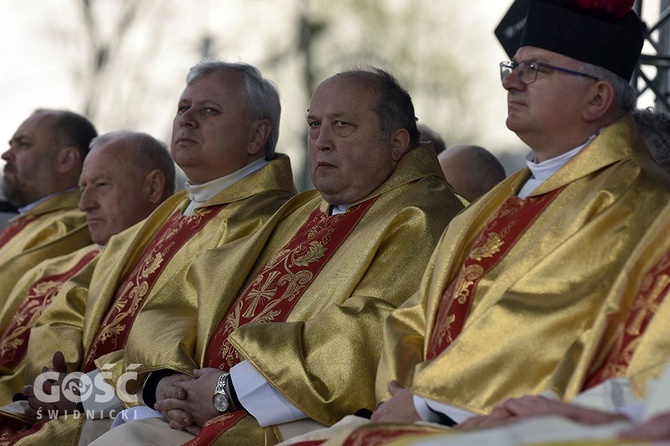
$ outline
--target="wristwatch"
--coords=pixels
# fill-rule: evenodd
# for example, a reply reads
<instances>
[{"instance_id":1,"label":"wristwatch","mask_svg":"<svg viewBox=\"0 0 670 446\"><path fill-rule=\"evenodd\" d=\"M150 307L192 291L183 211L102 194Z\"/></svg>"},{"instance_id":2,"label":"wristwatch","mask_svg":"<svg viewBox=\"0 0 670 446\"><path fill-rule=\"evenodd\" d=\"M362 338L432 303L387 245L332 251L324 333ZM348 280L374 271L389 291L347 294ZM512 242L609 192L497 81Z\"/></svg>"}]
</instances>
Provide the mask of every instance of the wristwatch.
<instances>
[{"instance_id":1,"label":"wristwatch","mask_svg":"<svg viewBox=\"0 0 670 446\"><path fill-rule=\"evenodd\" d=\"M221 413L225 412L229 409L230 405L230 397L226 394L225 384L229 374L230 373L224 372L219 377L217 381L213 397L212 398L213 405L216 410Z\"/></svg>"}]
</instances>

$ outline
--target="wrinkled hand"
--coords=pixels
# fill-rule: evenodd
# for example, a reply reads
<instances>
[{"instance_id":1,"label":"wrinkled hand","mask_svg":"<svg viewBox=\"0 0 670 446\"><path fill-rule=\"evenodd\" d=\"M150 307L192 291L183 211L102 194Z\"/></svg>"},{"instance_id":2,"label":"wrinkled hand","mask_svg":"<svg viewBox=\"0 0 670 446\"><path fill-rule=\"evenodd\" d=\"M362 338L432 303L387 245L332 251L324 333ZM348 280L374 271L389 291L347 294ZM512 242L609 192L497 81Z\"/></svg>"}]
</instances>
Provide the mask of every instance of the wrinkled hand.
<instances>
[{"instance_id":1,"label":"wrinkled hand","mask_svg":"<svg viewBox=\"0 0 670 446\"><path fill-rule=\"evenodd\" d=\"M476 428L503 425L518 420L518 417L501 404L494 407L489 415L483 416L474 416L452 427L455 430L464 430Z\"/></svg>"},{"instance_id":2,"label":"wrinkled hand","mask_svg":"<svg viewBox=\"0 0 670 446\"><path fill-rule=\"evenodd\" d=\"M391 398L378 407L371 417L371 421L376 422L394 422L411 423L421 419L415 408L411 391L403 387L397 381L392 381L389 385L389 391L393 394Z\"/></svg>"},{"instance_id":3,"label":"wrinkled hand","mask_svg":"<svg viewBox=\"0 0 670 446\"><path fill-rule=\"evenodd\" d=\"M194 369L194 379L182 380L173 383L177 393L182 390L184 398L174 397L170 397L157 401L155 407L162 412L177 413L182 412L192 422L187 425L185 421L180 421L173 418L169 418L169 423L171 427L178 428L183 428L192 433L197 434L204 423L221 414L213 407L212 398L218 377L223 373L220 369L212 368Z\"/></svg>"},{"instance_id":4,"label":"wrinkled hand","mask_svg":"<svg viewBox=\"0 0 670 446\"><path fill-rule=\"evenodd\" d=\"M615 414L589 409L573 404L557 401L540 396L525 396L507 400L495 406L490 415L481 417L473 417L460 424L457 429L468 429L477 427L501 425L524 419L545 416L559 416L587 425L595 425L628 419L620 414Z\"/></svg>"},{"instance_id":5,"label":"wrinkled hand","mask_svg":"<svg viewBox=\"0 0 670 446\"><path fill-rule=\"evenodd\" d=\"M168 421L170 427L176 429L186 429L195 422L185 411L179 408L169 409L161 409L162 405L158 403L163 401L178 400L182 400L186 398L186 391L176 385L179 383L192 380L192 377L180 373L176 373L160 379L156 388L156 400L155 409L161 411L163 415Z\"/></svg>"},{"instance_id":6,"label":"wrinkled hand","mask_svg":"<svg viewBox=\"0 0 670 446\"><path fill-rule=\"evenodd\" d=\"M649 441L666 440L670 440L670 413L664 413L623 432L619 434L619 438L627 440L644 440Z\"/></svg>"},{"instance_id":7,"label":"wrinkled hand","mask_svg":"<svg viewBox=\"0 0 670 446\"><path fill-rule=\"evenodd\" d=\"M35 421L39 418L50 417L54 417L64 413L72 413L76 410L79 399L74 397L80 395L80 381L74 379L70 376L66 383L66 388L62 387L68 374L65 359L63 353L59 351L53 355L53 368L43 367L42 373L50 372L50 379L44 381L41 385L41 393L32 385L26 385L23 389L23 394L27 397L28 405L25 410L25 415L29 418ZM40 383L36 379L35 384Z\"/></svg>"}]
</instances>

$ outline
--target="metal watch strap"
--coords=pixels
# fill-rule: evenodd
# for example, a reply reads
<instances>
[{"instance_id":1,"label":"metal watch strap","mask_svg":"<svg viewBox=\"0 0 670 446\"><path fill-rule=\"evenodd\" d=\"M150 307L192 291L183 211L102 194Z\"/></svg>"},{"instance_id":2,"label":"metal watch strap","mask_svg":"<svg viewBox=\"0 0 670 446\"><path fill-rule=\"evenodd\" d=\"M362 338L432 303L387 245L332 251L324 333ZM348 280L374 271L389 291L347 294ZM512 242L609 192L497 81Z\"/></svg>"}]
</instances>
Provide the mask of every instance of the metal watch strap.
<instances>
[{"instance_id":1,"label":"metal watch strap","mask_svg":"<svg viewBox=\"0 0 670 446\"><path fill-rule=\"evenodd\" d=\"M212 401L214 408L218 411L222 413L228 411L230 404L230 397L226 391L226 382L229 374L225 372L218 377L213 396Z\"/></svg>"}]
</instances>

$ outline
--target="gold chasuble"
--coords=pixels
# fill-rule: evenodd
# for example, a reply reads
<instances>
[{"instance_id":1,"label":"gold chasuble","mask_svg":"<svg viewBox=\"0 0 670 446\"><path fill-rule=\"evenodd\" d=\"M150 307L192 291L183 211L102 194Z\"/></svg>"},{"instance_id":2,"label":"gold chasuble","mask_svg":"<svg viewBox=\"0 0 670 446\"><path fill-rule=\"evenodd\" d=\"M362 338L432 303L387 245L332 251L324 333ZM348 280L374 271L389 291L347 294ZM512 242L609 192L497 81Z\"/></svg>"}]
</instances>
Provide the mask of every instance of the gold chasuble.
<instances>
[{"instance_id":1,"label":"gold chasuble","mask_svg":"<svg viewBox=\"0 0 670 446\"><path fill-rule=\"evenodd\" d=\"M670 290L670 251L667 251L658 262L644 277L640 283L641 287L634 300L625 322L620 328L619 333L609 350L604 363L588 382L586 388L594 386L607 379L625 375L632 358L641 341L647 327ZM666 219L663 226L668 226Z\"/></svg>"},{"instance_id":2,"label":"gold chasuble","mask_svg":"<svg viewBox=\"0 0 670 446\"><path fill-rule=\"evenodd\" d=\"M0 406L12 402L12 396L21 391L25 384L23 359L27 350L31 329L46 307L48 307L65 282L93 262L99 251L98 245L90 245L70 254L46 260L26 273L15 286L4 309L4 315L11 318L2 321L0 339Z\"/></svg>"},{"instance_id":3,"label":"gold chasuble","mask_svg":"<svg viewBox=\"0 0 670 446\"><path fill-rule=\"evenodd\" d=\"M85 214L77 209L80 194L78 190L73 190L56 194L37 205L23 214L12 218L7 227L0 231L0 308L4 306L16 282L30 269L46 259L65 255L91 244Z\"/></svg>"},{"instance_id":4,"label":"gold chasuble","mask_svg":"<svg viewBox=\"0 0 670 446\"><path fill-rule=\"evenodd\" d=\"M313 280L318 275L359 222L378 197L374 197L366 201L351 207L343 214L329 216L316 208L288 244L281 249L264 267L249 286L237 299L235 304L221 322L209 344L205 356L205 366L228 370L240 361L239 357L229 341L229 336L238 328L249 323L272 323L284 322Z\"/></svg>"},{"instance_id":5,"label":"gold chasuble","mask_svg":"<svg viewBox=\"0 0 670 446\"><path fill-rule=\"evenodd\" d=\"M194 216L184 218L181 214L190 201L186 191L182 191L169 198L144 221L113 237L100 255L89 287L78 286L60 294L45 311L33 330L26 358L26 370L31 380L39 374L44 363L57 350L62 350L70 370L92 369L94 364L102 368L108 364L106 358L121 358L139 315L145 311L150 314L155 329L160 329L161 336L145 337L139 334L143 346L162 353L169 358L179 354L185 346L173 342L167 327L195 325L197 306L196 296L171 293L187 281L186 274L189 266L203 251L230 243L241 243L256 232L295 192L289 159L281 154L266 166L231 185L197 208ZM64 444L76 444L83 419L69 415L51 421L21 440L21 444L39 444L54 436ZM9 415L1 420L0 431L11 429ZM166 310L156 317L156 308Z\"/></svg>"},{"instance_id":6,"label":"gold chasuble","mask_svg":"<svg viewBox=\"0 0 670 446\"><path fill-rule=\"evenodd\" d=\"M101 356L123 348L130 328L138 311L140 311L145 301L151 293L157 279L162 273L175 254L179 250L223 209L225 204L199 208L192 216L183 216L180 209L176 210L155 235L146 250L129 275L118 287L117 293L88 352L87 357L83 365L83 371L87 373L95 369L95 359Z\"/></svg>"},{"instance_id":7,"label":"gold chasuble","mask_svg":"<svg viewBox=\"0 0 670 446\"><path fill-rule=\"evenodd\" d=\"M415 290L433 249L445 227L463 206L445 183L432 146L424 145L411 150L401 159L392 175L374 192L355 203L342 215L330 215L330 207L316 191L305 192L287 203L272 219L274 231L258 231L256 242L247 244L248 254L259 258L253 265L248 264L242 255L227 247L206 252L192 265L186 288L199 297L197 340L192 361L175 362L168 367L188 374L193 367L216 366L226 370L239 360L248 360L271 385L312 420L328 425L361 408L375 406L374 377L380 351L382 321ZM261 428L254 418L241 411L210 420L202 435L194 439L194 444L273 444L282 437L278 426ZM165 368L159 353L136 349L140 344L128 341L125 364L154 362L154 369ZM180 343L186 346L196 332L183 332ZM246 282L240 284L238 270L244 266ZM163 422L168 437L170 428Z\"/></svg>"},{"instance_id":8,"label":"gold chasuble","mask_svg":"<svg viewBox=\"0 0 670 446\"><path fill-rule=\"evenodd\" d=\"M650 381L658 378L670 364L670 254L670 205L666 207L653 223L626 263L611 290L592 328L592 343L587 343L575 372L570 378L570 383L561 385L567 388L566 394L573 396L582 389L594 387L605 380L617 377L628 377L635 395L648 410L653 398L658 397L667 401L667 395L651 393ZM515 444L546 444L537 440L542 429L553 439L562 431L568 440L562 441L555 440L547 443L552 445L611 444L632 444L616 439L616 428L608 436L580 437L573 432L580 425L567 422L557 423L558 418L537 418L538 427L525 427L521 421L507 426L482 428L469 431L449 431L433 425L412 425L371 423L360 425L342 425L338 431L332 429L316 437L323 439L290 443L296 446L337 445L370 445L377 444L400 445L423 444L421 440L434 439L432 444L492 444L496 442L508 444L515 438ZM574 403L609 412L617 412L628 400L621 395L621 384L610 389L601 387L585 401L577 398ZM581 430L592 430L597 427L582 425ZM554 390L561 386L555 385Z\"/></svg>"},{"instance_id":9,"label":"gold chasuble","mask_svg":"<svg viewBox=\"0 0 670 446\"><path fill-rule=\"evenodd\" d=\"M38 217L34 215L29 216L17 216L16 218L12 218L7 225L7 226L0 231L0 249L16 235L24 229L33 221Z\"/></svg>"},{"instance_id":10,"label":"gold chasuble","mask_svg":"<svg viewBox=\"0 0 670 446\"><path fill-rule=\"evenodd\" d=\"M661 371L670 359L670 298L670 224L670 206L667 206L653 224L649 226L646 234L629 259L613 286L598 318L592 326L593 342L587 344L576 371L567 383L561 381L560 376L555 378L550 388L556 392L564 388L566 399L571 399L576 395L595 386L608 379L619 377L629 377L637 397L644 397L647 382Z\"/></svg>"},{"instance_id":11,"label":"gold chasuble","mask_svg":"<svg viewBox=\"0 0 670 446\"><path fill-rule=\"evenodd\" d=\"M627 116L609 126L559 170L523 200L513 198L529 177L529 171L524 169L505 180L454 219L445 232L430 261L418 292L387 319L384 332L384 346L377 379L378 401L389 399L388 384L394 379L409 386L415 395L479 414L486 414L493 405L507 398L540 393L555 379L558 393L564 395L565 384L575 372L581 357L594 339L593 325L605 308L607 294L623 265L654 219L670 199L670 179L647 155L631 117Z\"/></svg>"},{"instance_id":12,"label":"gold chasuble","mask_svg":"<svg viewBox=\"0 0 670 446\"><path fill-rule=\"evenodd\" d=\"M343 214L328 216L319 208L315 209L295 235L264 267L245 291L237 298L236 302L223 319L210 341L205 356L205 366L228 370L240 361L238 354L229 341L229 336L238 328L249 323L277 323L284 322L313 280L323 269L378 197L373 198L351 207ZM205 425L203 431L193 443L198 444L211 444L222 432L227 430L247 414L243 410L219 417L216 421Z\"/></svg>"},{"instance_id":13,"label":"gold chasuble","mask_svg":"<svg viewBox=\"0 0 670 446\"><path fill-rule=\"evenodd\" d=\"M427 359L434 359L447 348L460 333L473 303L473 299L478 282L500 262L527 228L553 200L562 189L558 189L538 197L532 197L522 200L515 196L509 197L495 214L474 245L469 256L465 260L461 271L444 292L428 344Z\"/></svg>"}]
</instances>

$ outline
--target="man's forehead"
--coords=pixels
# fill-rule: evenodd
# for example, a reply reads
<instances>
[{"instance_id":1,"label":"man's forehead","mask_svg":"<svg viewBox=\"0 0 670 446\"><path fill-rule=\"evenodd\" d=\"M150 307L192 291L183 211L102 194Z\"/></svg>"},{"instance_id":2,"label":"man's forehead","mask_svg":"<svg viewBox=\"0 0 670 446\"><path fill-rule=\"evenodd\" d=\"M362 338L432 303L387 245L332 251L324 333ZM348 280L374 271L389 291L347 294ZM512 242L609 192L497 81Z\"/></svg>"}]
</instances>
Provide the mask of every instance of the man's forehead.
<instances>
[{"instance_id":1,"label":"man's forehead","mask_svg":"<svg viewBox=\"0 0 670 446\"><path fill-rule=\"evenodd\" d=\"M140 169L140 164L136 156L133 146L126 140L111 140L96 146L92 149L84 160L83 165L83 172L85 172L91 177L98 177L120 171L130 178L130 174L133 169Z\"/></svg>"},{"instance_id":2,"label":"man's forehead","mask_svg":"<svg viewBox=\"0 0 670 446\"><path fill-rule=\"evenodd\" d=\"M15 140L19 140L36 132L45 128L52 123L55 118L54 114L39 112L32 115L23 122L16 131L12 138Z\"/></svg>"},{"instance_id":3,"label":"man's forehead","mask_svg":"<svg viewBox=\"0 0 670 446\"><path fill-rule=\"evenodd\" d=\"M550 62L566 64L577 63L580 62L562 54L551 51L541 48L530 46L526 46L519 48L515 55L514 60L518 62L531 60L535 60L541 62Z\"/></svg>"},{"instance_id":4,"label":"man's forehead","mask_svg":"<svg viewBox=\"0 0 670 446\"><path fill-rule=\"evenodd\" d=\"M342 104L347 106L336 112L341 113L348 113L354 108L358 108L362 105L364 106L373 101L377 93L370 82L357 77L346 74L345 76L339 75L334 76L322 82L315 91L310 104L310 110L317 103L322 103L325 101L331 105Z\"/></svg>"}]
</instances>

